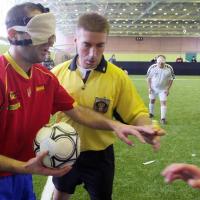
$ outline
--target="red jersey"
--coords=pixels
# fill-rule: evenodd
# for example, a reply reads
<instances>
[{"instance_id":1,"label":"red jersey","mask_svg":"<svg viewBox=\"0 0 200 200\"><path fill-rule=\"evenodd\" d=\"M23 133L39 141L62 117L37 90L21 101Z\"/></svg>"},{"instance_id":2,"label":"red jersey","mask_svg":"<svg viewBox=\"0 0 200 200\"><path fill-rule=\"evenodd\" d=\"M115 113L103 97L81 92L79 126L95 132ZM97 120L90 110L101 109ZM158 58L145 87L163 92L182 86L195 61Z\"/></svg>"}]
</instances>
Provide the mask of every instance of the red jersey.
<instances>
[{"instance_id":1,"label":"red jersey","mask_svg":"<svg viewBox=\"0 0 200 200\"><path fill-rule=\"evenodd\" d=\"M29 76L19 67L7 52L4 56L0 56L0 154L22 161L26 161L34 156L33 149L33 141L38 130L43 126L49 122L50 115L58 111L73 109L74 100L59 83L56 77L47 69L39 64L35 64L31 67L30 76ZM0 173L0 175L8 175L8 173Z\"/></svg>"}]
</instances>

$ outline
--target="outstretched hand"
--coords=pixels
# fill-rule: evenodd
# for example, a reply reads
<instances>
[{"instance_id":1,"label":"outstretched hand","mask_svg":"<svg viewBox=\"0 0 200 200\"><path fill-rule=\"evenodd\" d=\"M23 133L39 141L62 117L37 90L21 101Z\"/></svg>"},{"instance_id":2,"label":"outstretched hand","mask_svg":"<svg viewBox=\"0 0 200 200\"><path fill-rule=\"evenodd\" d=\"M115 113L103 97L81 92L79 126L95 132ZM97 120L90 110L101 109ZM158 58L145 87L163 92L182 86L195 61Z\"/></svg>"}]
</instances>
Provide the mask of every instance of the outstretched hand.
<instances>
[{"instance_id":1,"label":"outstretched hand","mask_svg":"<svg viewBox=\"0 0 200 200\"><path fill-rule=\"evenodd\" d=\"M156 120L153 120L152 123L152 125L148 125L147 127L151 128L153 130L153 134L149 134L145 132L142 133L144 138L147 143L152 145L154 149L154 150L158 150L160 147L160 142L161 136L164 136L165 134L165 130L161 128Z\"/></svg>"},{"instance_id":2,"label":"outstretched hand","mask_svg":"<svg viewBox=\"0 0 200 200\"><path fill-rule=\"evenodd\" d=\"M194 188L196 188L200 189L200 168L194 165L181 163L175 163L168 166L163 170L162 175L163 176L165 177L165 181L168 183L170 183L178 179L180 179L186 182L187 182L187 184Z\"/></svg>"},{"instance_id":3,"label":"outstretched hand","mask_svg":"<svg viewBox=\"0 0 200 200\"><path fill-rule=\"evenodd\" d=\"M165 131L158 126L153 125L143 126L136 126L130 125L120 124L115 130L117 137L124 142L129 145L132 146L134 145L133 141L128 138L129 135L131 135L137 138L140 142L144 143L148 143L152 145L155 150L159 149L160 145L160 137L164 135L165 133Z\"/></svg>"},{"instance_id":4,"label":"outstretched hand","mask_svg":"<svg viewBox=\"0 0 200 200\"><path fill-rule=\"evenodd\" d=\"M27 171L27 173L43 175L50 176L48 175L57 176L61 176L69 172L71 168L70 166L65 166L62 168L50 168L46 167L43 165L43 161L44 157L48 155L48 154L47 150L46 152L42 152L38 153L36 157L29 160L25 165L25 171Z\"/></svg>"}]
</instances>

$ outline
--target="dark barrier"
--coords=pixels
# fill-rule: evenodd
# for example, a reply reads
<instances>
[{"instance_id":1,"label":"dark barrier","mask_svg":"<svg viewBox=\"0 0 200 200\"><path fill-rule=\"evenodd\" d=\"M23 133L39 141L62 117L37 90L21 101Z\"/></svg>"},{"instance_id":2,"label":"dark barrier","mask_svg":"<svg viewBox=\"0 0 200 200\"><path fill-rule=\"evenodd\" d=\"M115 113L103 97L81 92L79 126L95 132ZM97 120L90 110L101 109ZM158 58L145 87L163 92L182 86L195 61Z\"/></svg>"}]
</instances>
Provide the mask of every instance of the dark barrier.
<instances>
[{"instance_id":1,"label":"dark barrier","mask_svg":"<svg viewBox=\"0 0 200 200\"><path fill-rule=\"evenodd\" d=\"M169 64L173 67L175 75L200 75L200 63L188 63L186 62L182 63L170 62L166 62ZM115 62L116 65L122 68L127 70L130 73L128 74L132 74L145 75L149 67L152 63L148 62L125 62L119 61L121 62Z\"/></svg>"}]
</instances>

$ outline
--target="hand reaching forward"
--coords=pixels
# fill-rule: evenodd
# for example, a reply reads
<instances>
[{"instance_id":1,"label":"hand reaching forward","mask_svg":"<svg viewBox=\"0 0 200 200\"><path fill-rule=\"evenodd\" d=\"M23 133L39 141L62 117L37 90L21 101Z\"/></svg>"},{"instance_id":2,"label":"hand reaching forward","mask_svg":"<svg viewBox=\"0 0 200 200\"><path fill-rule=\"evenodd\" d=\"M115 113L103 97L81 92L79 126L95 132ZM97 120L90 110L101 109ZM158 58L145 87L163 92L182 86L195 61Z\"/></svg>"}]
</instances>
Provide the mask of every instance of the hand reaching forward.
<instances>
[{"instance_id":1,"label":"hand reaching forward","mask_svg":"<svg viewBox=\"0 0 200 200\"><path fill-rule=\"evenodd\" d=\"M161 128L156 120L153 120L152 123L152 125L145 126L153 130L153 134L149 134L145 132L142 133L143 136L146 142L152 145L154 150L158 150L160 147L160 142L161 136L164 136L165 134L165 130Z\"/></svg>"},{"instance_id":2,"label":"hand reaching forward","mask_svg":"<svg viewBox=\"0 0 200 200\"><path fill-rule=\"evenodd\" d=\"M31 159L25 164L24 169L25 167L25 172L28 173L41 175L45 175L50 176L48 175L57 176L61 176L65 174L70 171L71 167L70 166L66 166L62 168L49 168L44 166L42 160L43 162L44 157L49 153L47 152L40 152L42 153L38 153L36 157Z\"/></svg>"},{"instance_id":3,"label":"hand reaching forward","mask_svg":"<svg viewBox=\"0 0 200 200\"><path fill-rule=\"evenodd\" d=\"M165 131L159 127L151 126L153 125L143 126L136 126L123 124L119 123L117 127L115 128L115 132L118 138L127 144L132 146L133 145L133 141L132 141L127 137L130 135L131 135L137 138L140 142L144 143L148 143L152 145L154 149L158 149L160 146L160 136L164 135L165 133Z\"/></svg>"},{"instance_id":4,"label":"hand reaching forward","mask_svg":"<svg viewBox=\"0 0 200 200\"><path fill-rule=\"evenodd\" d=\"M165 177L165 181L168 183L170 183L174 181L175 180L180 179L186 182L187 182L187 184L194 188L196 188L200 189L200 168L194 165L181 163L175 163L168 166L163 170L162 175L163 176Z\"/></svg>"}]
</instances>

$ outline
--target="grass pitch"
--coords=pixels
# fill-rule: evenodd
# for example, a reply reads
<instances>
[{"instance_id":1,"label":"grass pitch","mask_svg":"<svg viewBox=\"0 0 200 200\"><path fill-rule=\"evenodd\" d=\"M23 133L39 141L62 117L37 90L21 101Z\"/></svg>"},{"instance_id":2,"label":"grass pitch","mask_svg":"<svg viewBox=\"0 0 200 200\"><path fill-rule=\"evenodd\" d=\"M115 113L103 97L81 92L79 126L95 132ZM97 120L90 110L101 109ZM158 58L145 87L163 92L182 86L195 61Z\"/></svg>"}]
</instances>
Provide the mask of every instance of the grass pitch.
<instances>
[{"instance_id":1,"label":"grass pitch","mask_svg":"<svg viewBox=\"0 0 200 200\"><path fill-rule=\"evenodd\" d=\"M162 127L167 131L167 135L162 138L161 149L157 152L153 152L152 148L148 145L140 143L133 138L135 142L135 147L129 147L119 141L116 142L115 147L116 167L116 171L113 192L113 200L198 200L200 197L200 191L191 188L181 181L177 181L170 185L165 184L163 178L160 174L164 167L171 163L178 162L190 163L200 166L200 76L177 76L171 89L168 99L167 125ZM148 106L147 84L144 76L138 76L134 75L130 77L136 86L146 105ZM38 200L39 200L46 178L39 176L34 176L34 181L35 189ZM88 195L80 185L76 191L75 195L70 199L75 200L89 200ZM155 119L159 120L160 116L160 107L158 99L156 105ZM148 165L143 165L144 162L154 160L156 161Z\"/></svg>"}]
</instances>

